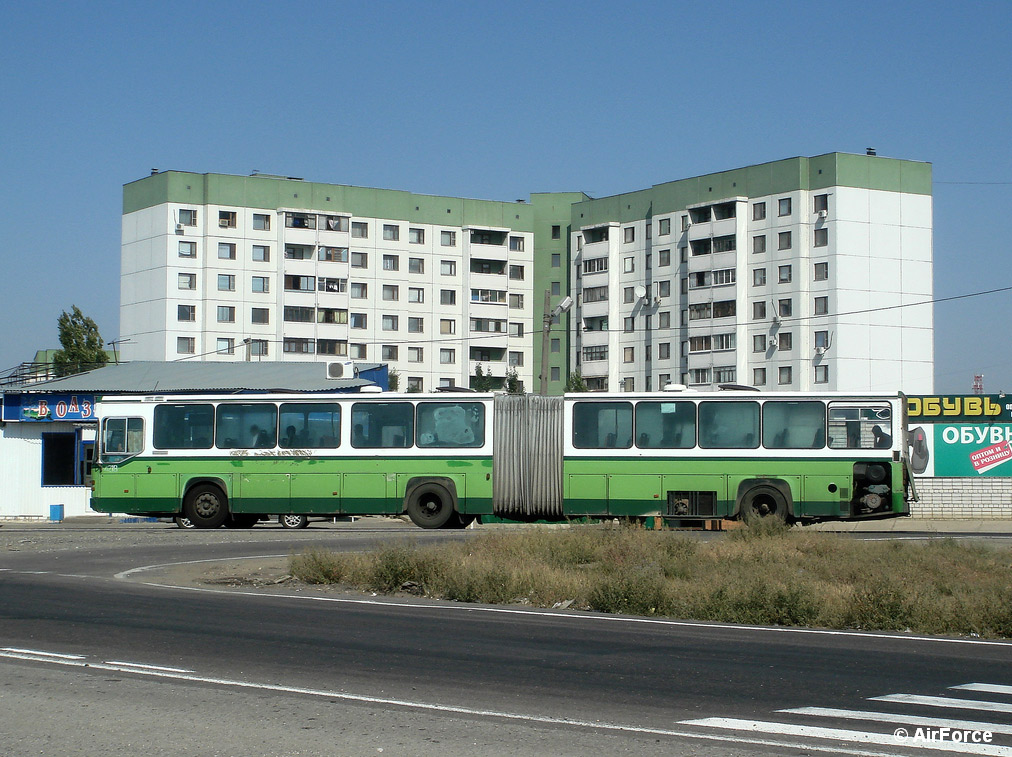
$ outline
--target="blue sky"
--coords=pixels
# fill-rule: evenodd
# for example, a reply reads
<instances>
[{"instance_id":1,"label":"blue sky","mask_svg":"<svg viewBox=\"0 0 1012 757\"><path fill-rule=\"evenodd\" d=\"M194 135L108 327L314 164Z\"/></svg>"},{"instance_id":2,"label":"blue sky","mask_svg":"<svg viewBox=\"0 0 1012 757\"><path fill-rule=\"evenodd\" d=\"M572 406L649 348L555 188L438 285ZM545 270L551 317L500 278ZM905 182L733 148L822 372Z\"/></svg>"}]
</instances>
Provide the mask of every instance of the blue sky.
<instances>
[{"instance_id":1,"label":"blue sky","mask_svg":"<svg viewBox=\"0 0 1012 757\"><path fill-rule=\"evenodd\" d=\"M0 200L6 216L0 247L2 267L0 370L30 359L39 348L58 347L56 320L73 303L95 319L107 341L118 335L121 187L156 168L243 174L257 170L312 180L502 200L525 198L530 192L580 190L600 197L671 180L798 155L877 148L880 155L933 162L935 295L946 297L1012 285L1006 220L1012 194L1011 7L1009 3L575 2L219 2L6 3L0 35ZM936 305L936 392L969 393L974 372L983 372L986 391L1012 390L1012 354L1004 325L1012 321L1012 291Z\"/></svg>"}]
</instances>

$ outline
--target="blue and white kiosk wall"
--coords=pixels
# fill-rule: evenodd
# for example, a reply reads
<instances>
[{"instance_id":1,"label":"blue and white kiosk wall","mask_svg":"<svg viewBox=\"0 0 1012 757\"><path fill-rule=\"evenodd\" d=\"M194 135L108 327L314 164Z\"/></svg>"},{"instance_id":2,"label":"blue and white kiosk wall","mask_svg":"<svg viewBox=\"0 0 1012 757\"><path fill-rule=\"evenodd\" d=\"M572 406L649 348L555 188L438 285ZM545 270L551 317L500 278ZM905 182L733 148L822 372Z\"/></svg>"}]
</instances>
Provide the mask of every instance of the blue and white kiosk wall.
<instances>
[{"instance_id":1,"label":"blue and white kiosk wall","mask_svg":"<svg viewBox=\"0 0 1012 757\"><path fill-rule=\"evenodd\" d=\"M95 397L89 394L8 393L3 394L0 431L0 518L50 518L54 505L62 505L64 517L94 515L89 506L90 493L89 478L96 434Z\"/></svg>"}]
</instances>

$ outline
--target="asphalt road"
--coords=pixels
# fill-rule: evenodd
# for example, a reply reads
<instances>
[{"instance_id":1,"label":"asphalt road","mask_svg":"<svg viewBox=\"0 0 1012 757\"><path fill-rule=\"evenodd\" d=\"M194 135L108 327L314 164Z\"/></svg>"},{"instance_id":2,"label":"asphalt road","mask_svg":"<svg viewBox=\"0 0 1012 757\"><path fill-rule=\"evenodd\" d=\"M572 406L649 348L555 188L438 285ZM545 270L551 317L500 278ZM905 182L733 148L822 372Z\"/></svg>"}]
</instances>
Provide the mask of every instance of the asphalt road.
<instances>
[{"instance_id":1,"label":"asphalt road","mask_svg":"<svg viewBox=\"0 0 1012 757\"><path fill-rule=\"evenodd\" d=\"M0 560L0 749L4 754L297 755L652 754L930 754L959 753L1012 755L1012 643L730 626L338 594L285 583L269 592L169 587L163 570L136 570L165 563L290 553L309 545L346 549L392 538L432 539L447 536L394 526L337 525L290 532L266 528L249 531L186 532L143 523L134 528L55 529L2 529ZM943 727L968 726L958 742L951 731L916 741ZM907 729L906 742L893 736L896 728Z\"/></svg>"}]
</instances>

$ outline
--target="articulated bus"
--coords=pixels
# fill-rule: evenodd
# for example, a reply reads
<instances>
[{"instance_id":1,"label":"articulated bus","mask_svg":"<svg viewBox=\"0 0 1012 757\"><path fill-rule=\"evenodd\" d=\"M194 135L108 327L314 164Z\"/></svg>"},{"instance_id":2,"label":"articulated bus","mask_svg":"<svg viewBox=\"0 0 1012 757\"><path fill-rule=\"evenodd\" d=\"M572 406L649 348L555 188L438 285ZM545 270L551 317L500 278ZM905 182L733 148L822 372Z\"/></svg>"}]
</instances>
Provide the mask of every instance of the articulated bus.
<instances>
[{"instance_id":1,"label":"articulated bus","mask_svg":"<svg viewBox=\"0 0 1012 757\"><path fill-rule=\"evenodd\" d=\"M105 397L96 406L101 426L91 505L95 511L188 518L195 527L252 526L265 514L339 515L404 514L422 528L461 527L482 516L521 521L560 520L573 518L780 519L791 523L907 516L912 484L907 465L906 401L902 395L724 392L591 393L552 397L492 394L298 394Z\"/></svg>"}]
</instances>

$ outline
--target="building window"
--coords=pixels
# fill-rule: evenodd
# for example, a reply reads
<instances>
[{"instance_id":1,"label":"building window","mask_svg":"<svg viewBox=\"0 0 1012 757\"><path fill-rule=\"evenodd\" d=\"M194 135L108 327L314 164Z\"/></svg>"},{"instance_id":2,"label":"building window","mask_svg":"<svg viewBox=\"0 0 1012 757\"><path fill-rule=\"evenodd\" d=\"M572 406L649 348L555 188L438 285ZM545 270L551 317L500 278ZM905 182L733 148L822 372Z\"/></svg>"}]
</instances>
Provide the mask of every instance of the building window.
<instances>
[{"instance_id":1,"label":"building window","mask_svg":"<svg viewBox=\"0 0 1012 757\"><path fill-rule=\"evenodd\" d=\"M631 243L635 241L635 227L624 227L624 243Z\"/></svg>"},{"instance_id":2,"label":"building window","mask_svg":"<svg viewBox=\"0 0 1012 757\"><path fill-rule=\"evenodd\" d=\"M283 353L313 354L315 351L315 340L308 338L285 338L283 341Z\"/></svg>"},{"instance_id":3,"label":"building window","mask_svg":"<svg viewBox=\"0 0 1012 757\"><path fill-rule=\"evenodd\" d=\"M217 308L217 322L222 323L235 323L235 306L221 306L220 304Z\"/></svg>"},{"instance_id":4,"label":"building window","mask_svg":"<svg viewBox=\"0 0 1012 757\"><path fill-rule=\"evenodd\" d=\"M753 286L764 286L766 283L766 271L765 267L760 269L753 269Z\"/></svg>"},{"instance_id":5,"label":"building window","mask_svg":"<svg viewBox=\"0 0 1012 757\"><path fill-rule=\"evenodd\" d=\"M267 356L269 352L269 344L267 340L257 339L252 339L249 348L251 356L258 356L260 357Z\"/></svg>"},{"instance_id":6,"label":"building window","mask_svg":"<svg viewBox=\"0 0 1012 757\"><path fill-rule=\"evenodd\" d=\"M561 239L561 225L551 225L551 239L556 240Z\"/></svg>"},{"instance_id":7,"label":"building window","mask_svg":"<svg viewBox=\"0 0 1012 757\"><path fill-rule=\"evenodd\" d=\"M736 380L736 367L715 367L713 370L713 382L719 384L734 383Z\"/></svg>"},{"instance_id":8,"label":"building window","mask_svg":"<svg viewBox=\"0 0 1012 757\"><path fill-rule=\"evenodd\" d=\"M670 327L670 311L664 311L659 313L659 328L665 329Z\"/></svg>"},{"instance_id":9,"label":"building window","mask_svg":"<svg viewBox=\"0 0 1012 757\"><path fill-rule=\"evenodd\" d=\"M789 283L792 281L792 265L782 265L778 267L778 280L780 284Z\"/></svg>"},{"instance_id":10,"label":"building window","mask_svg":"<svg viewBox=\"0 0 1012 757\"><path fill-rule=\"evenodd\" d=\"M353 312L349 314L349 326L353 329L367 329L367 314L361 313L355 313Z\"/></svg>"},{"instance_id":11,"label":"building window","mask_svg":"<svg viewBox=\"0 0 1012 757\"><path fill-rule=\"evenodd\" d=\"M792 368L789 366L783 366L778 369L778 381L780 385L788 385L792 383Z\"/></svg>"},{"instance_id":12,"label":"building window","mask_svg":"<svg viewBox=\"0 0 1012 757\"><path fill-rule=\"evenodd\" d=\"M623 349L623 363L630 363L635 362L635 348L630 346Z\"/></svg>"},{"instance_id":13,"label":"building window","mask_svg":"<svg viewBox=\"0 0 1012 757\"><path fill-rule=\"evenodd\" d=\"M550 349L551 353L561 353L561 340L557 338L552 338L550 344Z\"/></svg>"},{"instance_id":14,"label":"building window","mask_svg":"<svg viewBox=\"0 0 1012 757\"><path fill-rule=\"evenodd\" d=\"M217 287L219 291L235 291L235 275L217 274Z\"/></svg>"},{"instance_id":15,"label":"building window","mask_svg":"<svg viewBox=\"0 0 1012 757\"><path fill-rule=\"evenodd\" d=\"M790 231L778 233L778 250L784 250L791 249L792 244L791 233Z\"/></svg>"},{"instance_id":16,"label":"building window","mask_svg":"<svg viewBox=\"0 0 1012 757\"><path fill-rule=\"evenodd\" d=\"M815 346L818 350L820 348L824 350L829 347L829 332L825 330L820 331L816 331L814 335Z\"/></svg>"},{"instance_id":17,"label":"building window","mask_svg":"<svg viewBox=\"0 0 1012 757\"><path fill-rule=\"evenodd\" d=\"M783 332L777 335L778 351L790 351L793 347L792 332Z\"/></svg>"},{"instance_id":18,"label":"building window","mask_svg":"<svg viewBox=\"0 0 1012 757\"><path fill-rule=\"evenodd\" d=\"M323 324L323 323L336 324L348 324L348 312L346 309L326 308L320 307L317 311L317 322Z\"/></svg>"},{"instance_id":19,"label":"building window","mask_svg":"<svg viewBox=\"0 0 1012 757\"><path fill-rule=\"evenodd\" d=\"M766 236L764 235L753 236L753 253L766 253Z\"/></svg>"},{"instance_id":20,"label":"building window","mask_svg":"<svg viewBox=\"0 0 1012 757\"><path fill-rule=\"evenodd\" d=\"M423 228L409 228L408 242L411 244L424 244L425 238L425 233Z\"/></svg>"},{"instance_id":21,"label":"building window","mask_svg":"<svg viewBox=\"0 0 1012 757\"><path fill-rule=\"evenodd\" d=\"M423 333L424 318L420 317L408 317L408 333Z\"/></svg>"},{"instance_id":22,"label":"building window","mask_svg":"<svg viewBox=\"0 0 1012 757\"><path fill-rule=\"evenodd\" d=\"M766 336L765 334L757 334L753 336L753 353L764 353L767 347Z\"/></svg>"},{"instance_id":23,"label":"building window","mask_svg":"<svg viewBox=\"0 0 1012 757\"><path fill-rule=\"evenodd\" d=\"M764 386L766 383L766 368L754 368L753 371L753 386Z\"/></svg>"},{"instance_id":24,"label":"building window","mask_svg":"<svg viewBox=\"0 0 1012 757\"><path fill-rule=\"evenodd\" d=\"M456 334L456 321L453 319L440 319L440 333L446 335Z\"/></svg>"},{"instance_id":25,"label":"building window","mask_svg":"<svg viewBox=\"0 0 1012 757\"><path fill-rule=\"evenodd\" d=\"M522 309L524 305L523 296L522 294L509 294L509 309Z\"/></svg>"},{"instance_id":26,"label":"building window","mask_svg":"<svg viewBox=\"0 0 1012 757\"><path fill-rule=\"evenodd\" d=\"M792 212L792 198L781 198L778 202L778 213L780 217L790 216Z\"/></svg>"},{"instance_id":27,"label":"building window","mask_svg":"<svg viewBox=\"0 0 1012 757\"><path fill-rule=\"evenodd\" d=\"M625 257L623 260L623 273L630 273L634 272L635 268L634 257Z\"/></svg>"},{"instance_id":28,"label":"building window","mask_svg":"<svg viewBox=\"0 0 1012 757\"><path fill-rule=\"evenodd\" d=\"M383 240L388 241L399 241L399 226L391 224L383 224Z\"/></svg>"},{"instance_id":29,"label":"building window","mask_svg":"<svg viewBox=\"0 0 1012 757\"><path fill-rule=\"evenodd\" d=\"M764 220L766 217L766 202L757 202L753 204L753 212L752 217L754 221Z\"/></svg>"},{"instance_id":30,"label":"building window","mask_svg":"<svg viewBox=\"0 0 1012 757\"><path fill-rule=\"evenodd\" d=\"M509 322L509 336L514 337L523 337L524 331L523 324L518 322ZM472 318L472 326L474 320ZM476 330L473 327L472 330ZM492 323L497 323L493 321Z\"/></svg>"},{"instance_id":31,"label":"building window","mask_svg":"<svg viewBox=\"0 0 1012 757\"><path fill-rule=\"evenodd\" d=\"M734 284L736 280L736 271L733 267L726 269L719 269L712 271L712 286L722 286Z\"/></svg>"},{"instance_id":32,"label":"building window","mask_svg":"<svg viewBox=\"0 0 1012 757\"><path fill-rule=\"evenodd\" d=\"M814 383L828 383L829 379L829 365L816 365L814 373Z\"/></svg>"},{"instance_id":33,"label":"building window","mask_svg":"<svg viewBox=\"0 0 1012 757\"><path fill-rule=\"evenodd\" d=\"M408 269L409 273L420 274L424 274L424 259L420 258L409 258L409 267Z\"/></svg>"},{"instance_id":34,"label":"building window","mask_svg":"<svg viewBox=\"0 0 1012 757\"><path fill-rule=\"evenodd\" d=\"M351 252L351 262L350 264L352 268L359 268L364 269L368 268L368 253L362 252Z\"/></svg>"},{"instance_id":35,"label":"building window","mask_svg":"<svg viewBox=\"0 0 1012 757\"><path fill-rule=\"evenodd\" d=\"M266 231L270 230L270 216L266 214L253 213L252 220L252 226L254 230L262 231Z\"/></svg>"},{"instance_id":36,"label":"building window","mask_svg":"<svg viewBox=\"0 0 1012 757\"><path fill-rule=\"evenodd\" d=\"M196 290L196 282L197 276L193 273L180 273L177 280L178 289L183 290Z\"/></svg>"},{"instance_id":37,"label":"building window","mask_svg":"<svg viewBox=\"0 0 1012 757\"><path fill-rule=\"evenodd\" d=\"M364 222L352 222L351 227L351 236L354 238L368 238L368 224Z\"/></svg>"},{"instance_id":38,"label":"building window","mask_svg":"<svg viewBox=\"0 0 1012 757\"><path fill-rule=\"evenodd\" d=\"M828 245L828 229L824 228L814 229L814 247L824 247Z\"/></svg>"},{"instance_id":39,"label":"building window","mask_svg":"<svg viewBox=\"0 0 1012 757\"><path fill-rule=\"evenodd\" d=\"M561 268L561 253L553 253L551 256L551 267L556 268Z\"/></svg>"},{"instance_id":40,"label":"building window","mask_svg":"<svg viewBox=\"0 0 1012 757\"><path fill-rule=\"evenodd\" d=\"M408 302L413 303L424 303L424 289L416 287L408 287Z\"/></svg>"},{"instance_id":41,"label":"building window","mask_svg":"<svg viewBox=\"0 0 1012 757\"><path fill-rule=\"evenodd\" d=\"M195 354L195 337L177 337L177 354Z\"/></svg>"},{"instance_id":42,"label":"building window","mask_svg":"<svg viewBox=\"0 0 1012 757\"><path fill-rule=\"evenodd\" d=\"M352 282L350 286L350 298L357 299L363 299L367 298L368 291L367 288L367 283L357 282Z\"/></svg>"},{"instance_id":43,"label":"building window","mask_svg":"<svg viewBox=\"0 0 1012 757\"><path fill-rule=\"evenodd\" d=\"M714 253L736 251L736 237L733 235L727 235L725 236L712 238L712 249Z\"/></svg>"},{"instance_id":44,"label":"building window","mask_svg":"<svg viewBox=\"0 0 1012 757\"><path fill-rule=\"evenodd\" d=\"M518 351L510 351L508 354L508 365L512 367L516 367L523 366L523 353Z\"/></svg>"},{"instance_id":45,"label":"building window","mask_svg":"<svg viewBox=\"0 0 1012 757\"><path fill-rule=\"evenodd\" d=\"M456 247L456 232L454 231L442 230L440 236L441 246L445 246Z\"/></svg>"},{"instance_id":46,"label":"building window","mask_svg":"<svg viewBox=\"0 0 1012 757\"><path fill-rule=\"evenodd\" d=\"M231 355L235 353L234 338L218 338L216 342L216 353Z\"/></svg>"},{"instance_id":47,"label":"building window","mask_svg":"<svg viewBox=\"0 0 1012 757\"><path fill-rule=\"evenodd\" d=\"M195 305L177 305L177 321L186 322L194 322L196 319L196 309Z\"/></svg>"},{"instance_id":48,"label":"building window","mask_svg":"<svg viewBox=\"0 0 1012 757\"><path fill-rule=\"evenodd\" d=\"M234 211L219 211L219 227L224 228L236 228L237 224L237 213Z\"/></svg>"},{"instance_id":49,"label":"building window","mask_svg":"<svg viewBox=\"0 0 1012 757\"><path fill-rule=\"evenodd\" d=\"M184 258L196 258L196 242L188 241L180 241L178 245L178 256Z\"/></svg>"},{"instance_id":50,"label":"building window","mask_svg":"<svg viewBox=\"0 0 1012 757\"><path fill-rule=\"evenodd\" d=\"M658 282L657 293L659 297L670 297L670 292L671 284L670 280L665 280Z\"/></svg>"},{"instance_id":51,"label":"building window","mask_svg":"<svg viewBox=\"0 0 1012 757\"><path fill-rule=\"evenodd\" d=\"M197 211L193 209L180 209L178 212L178 223L183 226L196 226L197 222Z\"/></svg>"},{"instance_id":52,"label":"building window","mask_svg":"<svg viewBox=\"0 0 1012 757\"><path fill-rule=\"evenodd\" d=\"M670 358L670 342L663 342L658 344L658 360L665 360Z\"/></svg>"},{"instance_id":53,"label":"building window","mask_svg":"<svg viewBox=\"0 0 1012 757\"><path fill-rule=\"evenodd\" d=\"M595 346L588 346L584 348L583 355L583 361L585 362L602 361L607 359L607 345L597 345Z\"/></svg>"},{"instance_id":54,"label":"building window","mask_svg":"<svg viewBox=\"0 0 1012 757\"><path fill-rule=\"evenodd\" d=\"M326 262L348 262L348 248L338 247L332 247L320 246L318 254L318 260Z\"/></svg>"},{"instance_id":55,"label":"building window","mask_svg":"<svg viewBox=\"0 0 1012 757\"><path fill-rule=\"evenodd\" d=\"M251 323L256 324L268 324L270 311L268 308L251 308Z\"/></svg>"},{"instance_id":56,"label":"building window","mask_svg":"<svg viewBox=\"0 0 1012 757\"><path fill-rule=\"evenodd\" d=\"M828 194L822 194L814 196L814 209L816 213L823 212L828 212Z\"/></svg>"},{"instance_id":57,"label":"building window","mask_svg":"<svg viewBox=\"0 0 1012 757\"><path fill-rule=\"evenodd\" d=\"M788 298L786 299L780 299L778 305L778 315L782 318L786 318L792 316L792 300Z\"/></svg>"},{"instance_id":58,"label":"building window","mask_svg":"<svg viewBox=\"0 0 1012 757\"><path fill-rule=\"evenodd\" d=\"M387 331L397 331L399 327L399 315L384 314L382 317L382 330Z\"/></svg>"},{"instance_id":59,"label":"building window","mask_svg":"<svg viewBox=\"0 0 1012 757\"><path fill-rule=\"evenodd\" d=\"M824 315L828 314L828 297L826 296L815 297L814 304L814 315Z\"/></svg>"},{"instance_id":60,"label":"building window","mask_svg":"<svg viewBox=\"0 0 1012 757\"><path fill-rule=\"evenodd\" d=\"M624 332L630 333L635 331L635 317L624 317Z\"/></svg>"},{"instance_id":61,"label":"building window","mask_svg":"<svg viewBox=\"0 0 1012 757\"><path fill-rule=\"evenodd\" d=\"M551 296L559 296L561 293L561 283L557 281L553 281L551 284Z\"/></svg>"},{"instance_id":62,"label":"building window","mask_svg":"<svg viewBox=\"0 0 1012 757\"><path fill-rule=\"evenodd\" d=\"M441 275L452 276L456 276L456 261L450 260L442 260L440 264L440 271Z\"/></svg>"},{"instance_id":63,"label":"building window","mask_svg":"<svg viewBox=\"0 0 1012 757\"><path fill-rule=\"evenodd\" d=\"M312 260L313 256L313 248L308 245L286 245L284 253L284 258L290 260Z\"/></svg>"},{"instance_id":64,"label":"building window","mask_svg":"<svg viewBox=\"0 0 1012 757\"><path fill-rule=\"evenodd\" d=\"M305 292L314 291L316 287L316 279L312 276L306 276L286 275L284 278L284 287L285 291L303 291Z\"/></svg>"},{"instance_id":65,"label":"building window","mask_svg":"<svg viewBox=\"0 0 1012 757\"><path fill-rule=\"evenodd\" d=\"M346 340L318 339L316 343L316 350L317 354L346 356L348 351L348 344Z\"/></svg>"},{"instance_id":66,"label":"building window","mask_svg":"<svg viewBox=\"0 0 1012 757\"><path fill-rule=\"evenodd\" d=\"M710 373L708 368L701 368L697 369L691 369L688 376L690 384L706 384L710 383Z\"/></svg>"},{"instance_id":67,"label":"building window","mask_svg":"<svg viewBox=\"0 0 1012 757\"><path fill-rule=\"evenodd\" d=\"M311 307L297 306L285 306L283 310L283 320L286 322L296 322L311 323L316 320L316 315L315 308Z\"/></svg>"},{"instance_id":68,"label":"building window","mask_svg":"<svg viewBox=\"0 0 1012 757\"><path fill-rule=\"evenodd\" d=\"M521 252L525 250L524 244L524 240L522 237L510 236L509 239L509 247L510 251Z\"/></svg>"},{"instance_id":69,"label":"building window","mask_svg":"<svg viewBox=\"0 0 1012 757\"><path fill-rule=\"evenodd\" d=\"M765 320L767 316L766 307L766 301L759 301L757 302L753 302L753 309L752 320Z\"/></svg>"},{"instance_id":70,"label":"building window","mask_svg":"<svg viewBox=\"0 0 1012 757\"><path fill-rule=\"evenodd\" d=\"M270 250L269 246L261 245L252 245L252 259L256 262L270 262Z\"/></svg>"},{"instance_id":71,"label":"building window","mask_svg":"<svg viewBox=\"0 0 1012 757\"><path fill-rule=\"evenodd\" d=\"M384 361L396 361L398 358L398 346L394 345L381 345L381 359Z\"/></svg>"},{"instance_id":72,"label":"building window","mask_svg":"<svg viewBox=\"0 0 1012 757\"><path fill-rule=\"evenodd\" d=\"M396 255L382 255L382 268L386 271L399 271L399 257Z\"/></svg>"},{"instance_id":73,"label":"building window","mask_svg":"<svg viewBox=\"0 0 1012 757\"><path fill-rule=\"evenodd\" d=\"M424 347L407 347L408 358L408 362L419 363L423 362L424 356Z\"/></svg>"},{"instance_id":74,"label":"building window","mask_svg":"<svg viewBox=\"0 0 1012 757\"><path fill-rule=\"evenodd\" d=\"M634 287L624 287L623 292L623 303L630 303L634 302L635 298Z\"/></svg>"},{"instance_id":75,"label":"building window","mask_svg":"<svg viewBox=\"0 0 1012 757\"><path fill-rule=\"evenodd\" d=\"M306 229L317 229L317 220L315 214L301 213L294 213L290 212L285 214L285 225L287 228Z\"/></svg>"},{"instance_id":76,"label":"building window","mask_svg":"<svg viewBox=\"0 0 1012 757\"><path fill-rule=\"evenodd\" d=\"M815 263L814 270L814 280L817 281L828 280L828 262Z\"/></svg>"},{"instance_id":77,"label":"building window","mask_svg":"<svg viewBox=\"0 0 1012 757\"><path fill-rule=\"evenodd\" d=\"M445 348L441 348L439 352L439 358L440 364L455 364L455 349Z\"/></svg>"},{"instance_id":78,"label":"building window","mask_svg":"<svg viewBox=\"0 0 1012 757\"><path fill-rule=\"evenodd\" d=\"M344 279L319 277L317 280L317 287L318 291L325 292L344 293L347 289L348 280Z\"/></svg>"},{"instance_id":79,"label":"building window","mask_svg":"<svg viewBox=\"0 0 1012 757\"><path fill-rule=\"evenodd\" d=\"M397 301L399 298L399 287L396 285L382 285L382 299L385 301Z\"/></svg>"},{"instance_id":80,"label":"building window","mask_svg":"<svg viewBox=\"0 0 1012 757\"><path fill-rule=\"evenodd\" d=\"M670 234L670 218L664 218L658 220L658 236L665 236Z\"/></svg>"},{"instance_id":81,"label":"building window","mask_svg":"<svg viewBox=\"0 0 1012 757\"><path fill-rule=\"evenodd\" d=\"M456 290L444 290L440 290L440 305L456 305Z\"/></svg>"},{"instance_id":82,"label":"building window","mask_svg":"<svg viewBox=\"0 0 1012 757\"><path fill-rule=\"evenodd\" d=\"M236 256L236 245L233 243L218 243L218 258L223 259L234 260Z\"/></svg>"},{"instance_id":83,"label":"building window","mask_svg":"<svg viewBox=\"0 0 1012 757\"><path fill-rule=\"evenodd\" d=\"M349 356L354 359L363 360L367 360L367 344L353 343L349 345Z\"/></svg>"}]
</instances>

